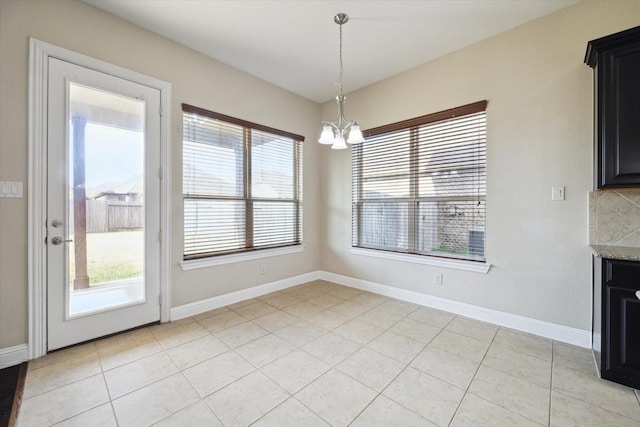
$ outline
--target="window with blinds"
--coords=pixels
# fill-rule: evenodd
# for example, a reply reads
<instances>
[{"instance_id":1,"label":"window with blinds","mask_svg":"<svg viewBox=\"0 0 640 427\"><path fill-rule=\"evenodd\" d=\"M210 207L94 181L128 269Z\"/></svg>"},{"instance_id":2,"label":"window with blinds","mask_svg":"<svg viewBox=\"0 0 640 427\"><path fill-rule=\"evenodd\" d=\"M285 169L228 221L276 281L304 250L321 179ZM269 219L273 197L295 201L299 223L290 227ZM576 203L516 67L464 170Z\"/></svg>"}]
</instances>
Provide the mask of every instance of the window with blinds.
<instances>
[{"instance_id":1,"label":"window with blinds","mask_svg":"<svg viewBox=\"0 0 640 427\"><path fill-rule=\"evenodd\" d=\"M486 100L476 103L364 131L365 142L352 147L352 245L356 247L422 255L435 256L477 261L485 261L486 133Z\"/></svg>"},{"instance_id":2,"label":"window with blinds","mask_svg":"<svg viewBox=\"0 0 640 427\"><path fill-rule=\"evenodd\" d=\"M302 240L302 145L303 137L183 104L183 188L184 210L184 260L239 252L301 244Z\"/></svg>"}]
</instances>

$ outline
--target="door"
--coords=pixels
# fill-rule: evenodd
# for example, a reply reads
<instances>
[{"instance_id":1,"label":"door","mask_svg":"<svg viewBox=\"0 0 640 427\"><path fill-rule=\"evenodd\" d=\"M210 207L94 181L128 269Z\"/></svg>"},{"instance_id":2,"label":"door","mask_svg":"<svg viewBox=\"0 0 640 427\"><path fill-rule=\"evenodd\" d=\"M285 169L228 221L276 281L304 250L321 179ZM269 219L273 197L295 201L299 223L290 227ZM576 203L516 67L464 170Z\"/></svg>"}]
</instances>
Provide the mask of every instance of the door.
<instances>
[{"instance_id":1,"label":"door","mask_svg":"<svg viewBox=\"0 0 640 427\"><path fill-rule=\"evenodd\" d=\"M47 195L47 349L52 350L160 320L160 90L49 57L48 92Z\"/></svg>"},{"instance_id":2,"label":"door","mask_svg":"<svg viewBox=\"0 0 640 427\"><path fill-rule=\"evenodd\" d=\"M636 388L640 387L640 341L638 337L640 333L640 262L605 259L603 266L604 301L603 332L603 341L601 375L603 378Z\"/></svg>"}]
</instances>

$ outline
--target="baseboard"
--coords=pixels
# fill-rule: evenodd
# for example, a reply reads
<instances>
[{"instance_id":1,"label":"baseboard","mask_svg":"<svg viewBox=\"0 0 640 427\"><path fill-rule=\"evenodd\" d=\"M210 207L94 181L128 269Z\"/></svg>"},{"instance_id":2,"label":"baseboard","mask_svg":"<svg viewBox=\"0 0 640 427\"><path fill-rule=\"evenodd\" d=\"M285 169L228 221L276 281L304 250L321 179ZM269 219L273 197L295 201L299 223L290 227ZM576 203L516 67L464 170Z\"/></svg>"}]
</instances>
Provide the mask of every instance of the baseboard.
<instances>
[{"instance_id":1,"label":"baseboard","mask_svg":"<svg viewBox=\"0 0 640 427\"><path fill-rule=\"evenodd\" d=\"M441 310L529 333L582 347L591 349L591 332L539 320L455 301L364 280L354 278L320 270L318 278L346 286L375 293L393 298Z\"/></svg>"},{"instance_id":2,"label":"baseboard","mask_svg":"<svg viewBox=\"0 0 640 427\"><path fill-rule=\"evenodd\" d=\"M314 272L308 273L264 284L234 292L179 306L171 308L171 320L177 320L205 312L211 310L270 293L306 283L320 279L320 274L319 270Z\"/></svg>"},{"instance_id":3,"label":"baseboard","mask_svg":"<svg viewBox=\"0 0 640 427\"><path fill-rule=\"evenodd\" d=\"M171 309L171 320L181 319L238 302L320 279L401 300L449 312L482 321L487 322L566 343L586 348L591 348L591 331L582 330L500 311L486 308L430 295L324 271L317 271L265 284L175 307Z\"/></svg>"},{"instance_id":4,"label":"baseboard","mask_svg":"<svg viewBox=\"0 0 640 427\"><path fill-rule=\"evenodd\" d=\"M0 349L0 369L12 366L17 365L29 359L29 353L27 344L22 344L16 346Z\"/></svg>"}]
</instances>

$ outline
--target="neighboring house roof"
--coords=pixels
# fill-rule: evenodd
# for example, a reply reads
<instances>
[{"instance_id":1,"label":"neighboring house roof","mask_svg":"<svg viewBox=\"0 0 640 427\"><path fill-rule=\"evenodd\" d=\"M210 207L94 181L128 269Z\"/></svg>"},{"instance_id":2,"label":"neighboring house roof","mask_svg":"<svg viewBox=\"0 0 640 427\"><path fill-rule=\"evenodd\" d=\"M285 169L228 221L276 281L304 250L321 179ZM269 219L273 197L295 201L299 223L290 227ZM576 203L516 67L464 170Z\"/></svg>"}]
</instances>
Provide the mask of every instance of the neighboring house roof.
<instances>
[{"instance_id":1,"label":"neighboring house roof","mask_svg":"<svg viewBox=\"0 0 640 427\"><path fill-rule=\"evenodd\" d=\"M105 183L97 187L91 189L87 189L87 199L95 199L107 195L132 195L144 193L144 183L143 176L140 174L121 182L117 183Z\"/></svg>"}]
</instances>

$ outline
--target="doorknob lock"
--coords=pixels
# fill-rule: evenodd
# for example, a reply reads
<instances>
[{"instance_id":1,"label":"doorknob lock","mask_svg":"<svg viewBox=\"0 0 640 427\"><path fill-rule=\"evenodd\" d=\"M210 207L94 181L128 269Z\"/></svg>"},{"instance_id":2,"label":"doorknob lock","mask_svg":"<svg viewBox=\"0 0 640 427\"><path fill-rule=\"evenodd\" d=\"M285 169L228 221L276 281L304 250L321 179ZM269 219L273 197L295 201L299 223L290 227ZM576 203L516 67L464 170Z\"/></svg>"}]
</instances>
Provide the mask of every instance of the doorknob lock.
<instances>
[{"instance_id":1,"label":"doorknob lock","mask_svg":"<svg viewBox=\"0 0 640 427\"><path fill-rule=\"evenodd\" d=\"M56 236L51 239L51 243L54 245L60 245L63 243L68 243L74 241L72 240L65 240L60 237Z\"/></svg>"}]
</instances>

